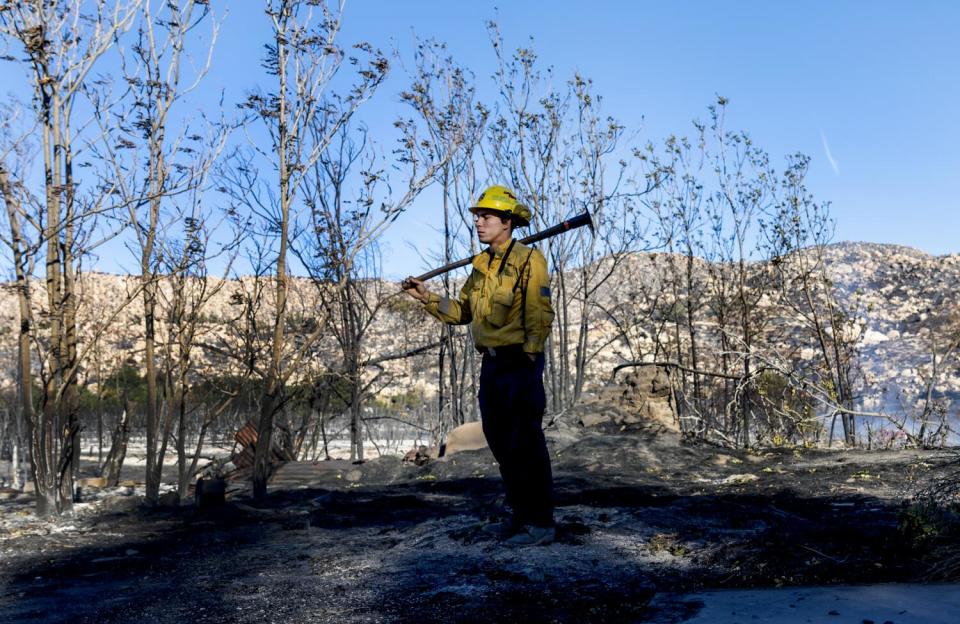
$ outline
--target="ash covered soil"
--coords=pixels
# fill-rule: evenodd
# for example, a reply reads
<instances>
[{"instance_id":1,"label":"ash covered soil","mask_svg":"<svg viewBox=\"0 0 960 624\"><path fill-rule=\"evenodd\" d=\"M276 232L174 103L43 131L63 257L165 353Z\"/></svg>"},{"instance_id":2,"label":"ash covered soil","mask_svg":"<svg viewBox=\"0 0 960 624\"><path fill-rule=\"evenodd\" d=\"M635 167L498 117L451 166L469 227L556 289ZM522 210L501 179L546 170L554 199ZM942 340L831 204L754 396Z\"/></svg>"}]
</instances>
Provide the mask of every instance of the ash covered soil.
<instances>
[{"instance_id":1,"label":"ash covered soil","mask_svg":"<svg viewBox=\"0 0 960 624\"><path fill-rule=\"evenodd\" d=\"M465 452L418 467L387 456L357 465L342 461L285 464L273 477L269 501L255 507L244 488L230 492L226 507L204 513L192 507L147 509L130 490L101 492L72 517L47 522L33 517L31 500L0 502L0 621L7 622L377 622L602 621L681 622L697 613L699 603L661 598L704 589L944 580L957 581L955 568L942 566L945 549L904 530L912 495L953 471L956 454L950 451L839 451L783 449L749 452L684 441L677 434L641 427L585 430L561 425L547 433L554 459L557 541L549 546L509 548L479 529L503 511L497 467L488 450Z\"/></svg>"}]
</instances>

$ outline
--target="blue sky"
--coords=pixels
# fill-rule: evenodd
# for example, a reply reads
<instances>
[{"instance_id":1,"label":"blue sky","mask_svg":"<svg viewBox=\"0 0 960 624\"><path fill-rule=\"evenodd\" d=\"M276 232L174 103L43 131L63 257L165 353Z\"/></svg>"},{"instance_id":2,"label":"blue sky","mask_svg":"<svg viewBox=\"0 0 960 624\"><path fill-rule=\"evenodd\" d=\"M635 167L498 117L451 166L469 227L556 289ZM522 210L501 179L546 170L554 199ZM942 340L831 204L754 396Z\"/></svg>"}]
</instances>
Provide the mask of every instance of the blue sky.
<instances>
[{"instance_id":1,"label":"blue sky","mask_svg":"<svg viewBox=\"0 0 960 624\"><path fill-rule=\"evenodd\" d=\"M364 39L383 49L395 47L409 59L414 35L445 41L458 61L474 71L482 100L495 98L490 76L494 60L484 22L496 18L509 48L532 43L543 63L552 65L559 80L578 72L593 79L608 112L649 141L691 132L691 119L706 117L706 107L720 94L730 99L727 128L745 130L781 165L785 154L801 151L814 157L807 186L817 199L830 201L837 224L836 239L906 244L934 254L960 253L960 214L955 187L960 176L960 124L957 119L960 97L960 2L936 2L602 2L467 2L355 0L346 4L342 44ZM212 72L191 105L213 107L222 88L227 104L239 101L262 76L259 61L269 30L258 2L212 2L223 21ZM435 218L435 194L426 193L385 237L389 274L396 276L426 268L406 245L439 246L441 238L426 225ZM402 67L395 66L394 74L362 112L373 132L386 127L402 109L396 94L405 85ZM22 77L11 64L0 64L2 90L20 91Z\"/></svg>"}]
</instances>

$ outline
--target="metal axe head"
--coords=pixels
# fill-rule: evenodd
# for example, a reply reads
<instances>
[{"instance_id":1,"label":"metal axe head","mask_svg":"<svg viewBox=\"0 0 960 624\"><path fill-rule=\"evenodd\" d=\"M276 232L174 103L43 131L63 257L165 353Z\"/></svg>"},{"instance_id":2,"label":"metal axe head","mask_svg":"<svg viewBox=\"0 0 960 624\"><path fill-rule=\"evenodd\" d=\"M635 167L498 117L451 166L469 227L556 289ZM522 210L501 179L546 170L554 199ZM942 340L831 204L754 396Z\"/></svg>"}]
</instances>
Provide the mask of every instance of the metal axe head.
<instances>
[{"instance_id":1,"label":"metal axe head","mask_svg":"<svg viewBox=\"0 0 960 624\"><path fill-rule=\"evenodd\" d=\"M584 214L586 218L586 223L590 230L592 235L596 234L593 220L591 215L588 210L584 210Z\"/></svg>"},{"instance_id":2,"label":"metal axe head","mask_svg":"<svg viewBox=\"0 0 960 624\"><path fill-rule=\"evenodd\" d=\"M565 222L566 228L564 229L573 229L581 227L585 225L588 226L592 234L595 234L595 230L593 221L589 211L585 210L584 212L571 218Z\"/></svg>"}]
</instances>

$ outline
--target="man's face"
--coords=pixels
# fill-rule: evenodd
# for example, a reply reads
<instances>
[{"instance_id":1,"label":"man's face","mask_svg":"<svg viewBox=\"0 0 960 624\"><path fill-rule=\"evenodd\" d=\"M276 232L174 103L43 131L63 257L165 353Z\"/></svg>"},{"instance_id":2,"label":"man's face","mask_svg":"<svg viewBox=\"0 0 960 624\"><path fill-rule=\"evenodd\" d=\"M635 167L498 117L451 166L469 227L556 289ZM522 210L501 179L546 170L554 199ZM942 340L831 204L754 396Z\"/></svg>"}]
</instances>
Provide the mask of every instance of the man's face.
<instances>
[{"instance_id":1,"label":"man's face","mask_svg":"<svg viewBox=\"0 0 960 624\"><path fill-rule=\"evenodd\" d=\"M474 220L480 242L486 244L498 244L510 239L511 234L511 224L509 219L502 219L503 214L497 211L486 209L477 209L474 214Z\"/></svg>"}]
</instances>

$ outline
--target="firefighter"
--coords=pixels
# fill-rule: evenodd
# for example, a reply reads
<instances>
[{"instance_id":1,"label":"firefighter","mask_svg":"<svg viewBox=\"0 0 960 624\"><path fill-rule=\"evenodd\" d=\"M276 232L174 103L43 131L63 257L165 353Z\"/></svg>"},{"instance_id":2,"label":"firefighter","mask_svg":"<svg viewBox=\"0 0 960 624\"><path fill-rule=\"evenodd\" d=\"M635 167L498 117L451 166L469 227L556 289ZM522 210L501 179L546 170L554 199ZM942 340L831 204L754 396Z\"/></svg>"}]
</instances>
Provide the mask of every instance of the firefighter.
<instances>
[{"instance_id":1,"label":"firefighter","mask_svg":"<svg viewBox=\"0 0 960 624\"><path fill-rule=\"evenodd\" d=\"M471 208L479 240L489 246L472 260L472 271L455 301L428 291L421 281L410 276L404 284L405 292L423 303L427 312L447 324L470 324L476 348L482 355L479 396L483 432L499 466L506 493L506 501L513 513L508 520L483 527L486 532L495 533L513 545L548 544L555 538L550 460L541 426L545 405L545 395L543 383L544 347L554 316L550 298L549 278L546 261L542 253L513 240L514 229L530 224L531 212L509 188L498 185L487 188Z\"/></svg>"}]
</instances>

